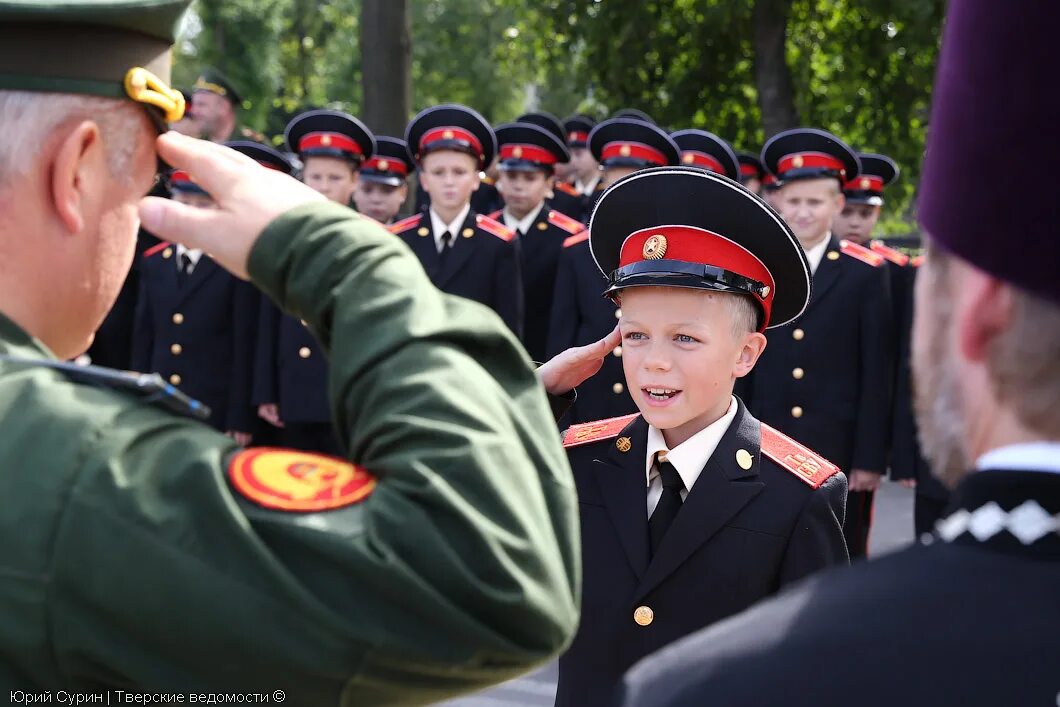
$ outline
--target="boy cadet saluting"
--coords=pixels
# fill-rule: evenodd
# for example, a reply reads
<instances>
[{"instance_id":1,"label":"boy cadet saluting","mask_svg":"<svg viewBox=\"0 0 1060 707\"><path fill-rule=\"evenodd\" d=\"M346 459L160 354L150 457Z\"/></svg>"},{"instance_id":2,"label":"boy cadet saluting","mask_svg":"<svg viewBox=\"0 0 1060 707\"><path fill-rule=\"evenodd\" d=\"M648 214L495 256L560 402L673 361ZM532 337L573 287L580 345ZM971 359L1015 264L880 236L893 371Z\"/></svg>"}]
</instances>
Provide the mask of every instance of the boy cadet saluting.
<instances>
[{"instance_id":1,"label":"boy cadet saluting","mask_svg":"<svg viewBox=\"0 0 1060 707\"><path fill-rule=\"evenodd\" d=\"M324 349L301 318L285 314L268 299L261 297L253 379L252 400L260 417L274 427L275 439L282 446L340 456L343 451L334 430L328 403L328 364ZM285 128L285 135L288 151L298 154L303 164L302 181L331 201L347 207L358 180L358 170L363 160L375 152L375 140L371 132L353 116L334 110L312 110L296 116Z\"/></svg>"},{"instance_id":2,"label":"boy cadet saluting","mask_svg":"<svg viewBox=\"0 0 1060 707\"><path fill-rule=\"evenodd\" d=\"M786 584L830 565L848 562L842 529L847 480L832 463L755 419L732 393L735 380L750 372L766 344L764 329L791 321L804 310L809 296L810 269L797 240L775 213L738 183L700 169L673 167L646 170L618 182L602 195L590 225L592 255L609 282L608 293L621 301L620 327L626 380L641 414L570 427L564 435L579 495L583 562L582 621L573 645L561 659L557 705L607 705L624 670L640 658L686 634L742 610Z\"/></svg>"},{"instance_id":3,"label":"boy cadet saluting","mask_svg":"<svg viewBox=\"0 0 1060 707\"><path fill-rule=\"evenodd\" d=\"M0 152L0 480L7 503L0 506L0 694L46 688L98 692L115 687L175 693L271 693L293 705L425 704L502 680L546 661L565 646L576 624L579 564L573 483L548 405L522 348L505 327L462 299L439 294L410 253L379 225L229 148L157 130L182 116L183 98L167 85L173 31L187 3L174 0L72 0L40 3L0 1L0 132L35 149ZM353 463L291 450L242 450L228 437L172 410L195 410L165 385L115 372L62 364L84 350L120 287L134 253L138 206L145 229L207 253L234 275L252 280L286 310L305 319L331 353L331 408ZM160 157L201 184L219 207L203 211L165 199L146 199Z\"/></svg>"},{"instance_id":4,"label":"boy cadet saluting","mask_svg":"<svg viewBox=\"0 0 1060 707\"><path fill-rule=\"evenodd\" d=\"M434 285L443 291L482 303L494 310L514 333L521 336L523 320L523 294L517 245L514 232L488 216L476 213L471 207L471 197L480 184L479 172L491 164L496 153L496 138L492 129L482 116L466 106L447 104L424 110L411 121L405 132L410 157L420 168L420 186L430 194L430 204L426 211L393 224L389 229L412 247Z\"/></svg>"}]
</instances>

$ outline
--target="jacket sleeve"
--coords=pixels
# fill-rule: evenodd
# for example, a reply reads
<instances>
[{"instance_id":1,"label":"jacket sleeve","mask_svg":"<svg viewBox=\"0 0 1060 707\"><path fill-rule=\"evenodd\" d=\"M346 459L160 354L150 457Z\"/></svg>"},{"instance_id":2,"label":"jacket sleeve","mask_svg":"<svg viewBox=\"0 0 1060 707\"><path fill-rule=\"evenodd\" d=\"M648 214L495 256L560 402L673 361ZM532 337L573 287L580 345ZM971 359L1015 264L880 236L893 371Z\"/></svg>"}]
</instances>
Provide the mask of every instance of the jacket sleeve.
<instances>
[{"instance_id":1,"label":"jacket sleeve","mask_svg":"<svg viewBox=\"0 0 1060 707\"><path fill-rule=\"evenodd\" d=\"M547 357L551 358L575 345L578 327L578 311L576 275L571 249L566 248L560 254L553 296L546 350Z\"/></svg>"},{"instance_id":2,"label":"jacket sleeve","mask_svg":"<svg viewBox=\"0 0 1060 707\"><path fill-rule=\"evenodd\" d=\"M860 469L883 474L887 467L887 458L890 439L894 367L894 326L890 282L886 267L872 269L863 291L858 325L860 346L859 373L860 380L855 440L852 455L852 469Z\"/></svg>"},{"instance_id":3,"label":"jacket sleeve","mask_svg":"<svg viewBox=\"0 0 1060 707\"><path fill-rule=\"evenodd\" d=\"M845 508L847 492L847 481L844 474L838 472L811 493L804 506L794 532L788 543L781 569L780 585L786 585L829 566L849 563L848 551L842 529L845 518Z\"/></svg>"},{"instance_id":4,"label":"jacket sleeve","mask_svg":"<svg viewBox=\"0 0 1060 707\"><path fill-rule=\"evenodd\" d=\"M140 684L156 689L284 690L291 704L424 704L507 679L552 658L567 645L577 625L580 584L579 534L573 480L544 394L515 337L495 319L481 317L477 305L437 292L406 245L378 226L335 204L313 204L283 215L266 229L251 254L248 268L256 284L293 315L305 319L331 353L331 411L352 459L376 479L369 496L335 510L302 513L263 508L230 486L230 458L238 451L230 440L201 425L134 403L93 417L95 428L82 432L78 461L50 546L48 639L61 670L75 684ZM306 468L275 455L267 477L280 483Z\"/></svg>"}]
</instances>

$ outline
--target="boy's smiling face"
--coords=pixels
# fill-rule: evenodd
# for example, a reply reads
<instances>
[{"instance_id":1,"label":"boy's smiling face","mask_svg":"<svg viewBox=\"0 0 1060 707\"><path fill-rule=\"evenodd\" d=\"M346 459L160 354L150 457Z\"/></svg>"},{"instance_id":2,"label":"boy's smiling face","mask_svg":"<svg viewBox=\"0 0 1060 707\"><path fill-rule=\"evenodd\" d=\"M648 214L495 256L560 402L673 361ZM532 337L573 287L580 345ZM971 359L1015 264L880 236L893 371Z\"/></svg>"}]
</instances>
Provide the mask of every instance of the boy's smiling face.
<instances>
[{"instance_id":1,"label":"boy's smiling face","mask_svg":"<svg viewBox=\"0 0 1060 707\"><path fill-rule=\"evenodd\" d=\"M754 307L749 300L739 301L742 296L694 289L667 287L633 287L621 292L623 365L628 388L646 421L661 431L670 447L675 447L724 415L729 406L735 379L750 372L766 344L765 336L755 331L748 312Z\"/></svg>"}]
</instances>

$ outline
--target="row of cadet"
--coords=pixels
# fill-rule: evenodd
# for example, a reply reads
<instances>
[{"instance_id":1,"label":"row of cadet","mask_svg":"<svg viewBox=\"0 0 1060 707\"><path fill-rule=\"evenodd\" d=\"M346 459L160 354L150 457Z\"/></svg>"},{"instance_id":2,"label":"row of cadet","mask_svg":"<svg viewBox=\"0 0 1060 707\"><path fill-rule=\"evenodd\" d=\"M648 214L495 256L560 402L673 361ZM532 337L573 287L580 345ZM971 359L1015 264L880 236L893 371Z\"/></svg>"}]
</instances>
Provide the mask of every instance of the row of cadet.
<instances>
[{"instance_id":1,"label":"row of cadet","mask_svg":"<svg viewBox=\"0 0 1060 707\"><path fill-rule=\"evenodd\" d=\"M286 153L248 139L227 143L269 167L294 174L321 193L383 223L410 246L439 290L478 301L494 310L522 340L532 360L543 361L568 348L593 343L612 331L620 314L590 252L586 227L597 199L609 185L642 169L667 165L692 166L724 175L758 194L784 218L804 247L813 271L813 295L806 312L795 322L768 331L769 344L754 372L741 381L737 391L756 417L806 444L845 471L851 483L844 529L851 557L866 555L875 491L884 472L916 486L916 533L930 532L949 495L929 473L917 446L907 362L916 259L870 239L888 185L898 177L898 165L883 155L856 153L835 136L816 129L794 129L771 138L759 156L736 152L723 139L703 130L664 131L642 112L628 109L601 123L579 115L562 122L547 113L531 113L495 129L472 108L446 104L422 111L409 123L403 139L375 136L356 117L334 110L314 110L296 116L285 129ZM140 255L121 298L90 353L95 363L157 373L212 408L211 424L247 444L274 444L339 455L327 403L327 357L302 320L285 314L201 253L142 236ZM606 419L637 412L622 370L620 345L598 374L583 384L562 425ZM191 96L192 115L174 128L206 137L244 136L234 118L239 96L222 75L204 72ZM173 198L202 206L211 198L182 172L172 172L166 181ZM411 178L418 180L416 214L398 221Z\"/></svg>"}]
</instances>

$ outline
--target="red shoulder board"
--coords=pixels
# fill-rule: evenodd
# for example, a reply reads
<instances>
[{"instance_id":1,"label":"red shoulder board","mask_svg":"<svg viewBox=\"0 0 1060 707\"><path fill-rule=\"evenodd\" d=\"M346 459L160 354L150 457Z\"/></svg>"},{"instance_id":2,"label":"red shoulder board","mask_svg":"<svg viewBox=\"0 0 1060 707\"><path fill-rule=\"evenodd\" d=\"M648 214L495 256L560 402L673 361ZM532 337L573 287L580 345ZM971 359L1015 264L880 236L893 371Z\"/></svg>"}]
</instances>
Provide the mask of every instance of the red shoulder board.
<instances>
[{"instance_id":1,"label":"red shoulder board","mask_svg":"<svg viewBox=\"0 0 1060 707\"><path fill-rule=\"evenodd\" d=\"M572 235L581 233L586 230L586 226L582 223L562 213L555 210L550 210L548 217L548 221L552 224Z\"/></svg>"},{"instance_id":2,"label":"red shoulder board","mask_svg":"<svg viewBox=\"0 0 1060 707\"><path fill-rule=\"evenodd\" d=\"M895 249L888 246L879 240L873 240L870 245L871 250L877 253L893 263L903 267L909 264L910 260L909 256Z\"/></svg>"},{"instance_id":3,"label":"red shoulder board","mask_svg":"<svg viewBox=\"0 0 1060 707\"><path fill-rule=\"evenodd\" d=\"M563 243L563 247L566 248L573 246L588 240L590 233L587 229L579 233L566 238Z\"/></svg>"},{"instance_id":4,"label":"red shoulder board","mask_svg":"<svg viewBox=\"0 0 1060 707\"><path fill-rule=\"evenodd\" d=\"M919 255L912 258L911 263L913 267L918 268L923 264L924 259L924 255Z\"/></svg>"},{"instance_id":5,"label":"red shoulder board","mask_svg":"<svg viewBox=\"0 0 1060 707\"><path fill-rule=\"evenodd\" d=\"M423 214L421 213L409 217L387 226L388 230L392 233L397 234L410 229L418 225L422 218Z\"/></svg>"},{"instance_id":6,"label":"red shoulder board","mask_svg":"<svg viewBox=\"0 0 1060 707\"><path fill-rule=\"evenodd\" d=\"M630 415L602 420L600 421L573 425L564 432L562 443L565 449L615 437L630 423L641 414L636 413Z\"/></svg>"},{"instance_id":7,"label":"red shoulder board","mask_svg":"<svg viewBox=\"0 0 1060 707\"><path fill-rule=\"evenodd\" d=\"M883 256L865 247L843 239L840 243L840 250L845 254L861 261L874 267L882 266L887 261Z\"/></svg>"},{"instance_id":8,"label":"red shoulder board","mask_svg":"<svg viewBox=\"0 0 1060 707\"><path fill-rule=\"evenodd\" d=\"M494 212L488 215L488 217L499 222L503 215L503 209Z\"/></svg>"},{"instance_id":9,"label":"red shoulder board","mask_svg":"<svg viewBox=\"0 0 1060 707\"><path fill-rule=\"evenodd\" d=\"M556 182L554 188L571 196L580 197L581 195L575 186L567 182Z\"/></svg>"},{"instance_id":10,"label":"red shoulder board","mask_svg":"<svg viewBox=\"0 0 1060 707\"><path fill-rule=\"evenodd\" d=\"M503 224L488 216L480 214L476 216L476 225L481 229L507 242L511 242L515 236L515 232L508 228Z\"/></svg>"},{"instance_id":11,"label":"red shoulder board","mask_svg":"<svg viewBox=\"0 0 1060 707\"><path fill-rule=\"evenodd\" d=\"M819 488L827 479L840 472L838 467L804 446L764 423L761 426L761 451L777 463L813 488Z\"/></svg>"},{"instance_id":12,"label":"red shoulder board","mask_svg":"<svg viewBox=\"0 0 1060 707\"><path fill-rule=\"evenodd\" d=\"M255 448L241 451L234 455L229 462L227 471L230 482L242 496L264 507L285 511L308 512L335 509L361 502L371 494L376 485L375 477L344 459L290 449L268 448Z\"/></svg>"},{"instance_id":13,"label":"red shoulder board","mask_svg":"<svg viewBox=\"0 0 1060 707\"><path fill-rule=\"evenodd\" d=\"M163 241L143 252L142 257L148 258L173 246L171 243ZM173 253L170 250L170 255ZM163 257L169 257L168 255Z\"/></svg>"}]
</instances>

